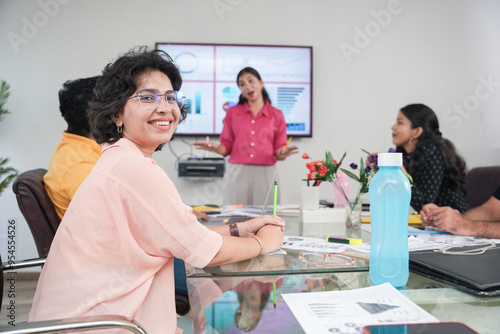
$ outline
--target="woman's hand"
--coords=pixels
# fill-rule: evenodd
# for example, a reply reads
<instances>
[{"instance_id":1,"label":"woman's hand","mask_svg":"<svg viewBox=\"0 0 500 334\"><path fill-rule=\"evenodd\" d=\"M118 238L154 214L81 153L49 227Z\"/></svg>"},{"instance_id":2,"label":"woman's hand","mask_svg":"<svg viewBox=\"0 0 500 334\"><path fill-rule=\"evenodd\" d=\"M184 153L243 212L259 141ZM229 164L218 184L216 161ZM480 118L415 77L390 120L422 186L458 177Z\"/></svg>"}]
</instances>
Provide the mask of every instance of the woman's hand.
<instances>
[{"instance_id":1,"label":"woman's hand","mask_svg":"<svg viewBox=\"0 0 500 334\"><path fill-rule=\"evenodd\" d=\"M202 212L194 210L193 209L193 214L196 216L197 220L202 220L206 222L208 222L210 219L206 213L207 212Z\"/></svg>"},{"instance_id":2,"label":"woman's hand","mask_svg":"<svg viewBox=\"0 0 500 334\"><path fill-rule=\"evenodd\" d=\"M268 254L266 253L274 252L280 249L284 241L283 232L279 226L265 225L258 231L257 236L261 241L263 246L263 254Z\"/></svg>"},{"instance_id":3,"label":"woman's hand","mask_svg":"<svg viewBox=\"0 0 500 334\"><path fill-rule=\"evenodd\" d=\"M240 236L243 237L251 235L257 235L258 231L263 227L267 225L273 225L281 227L281 232L284 232L285 222L282 218L278 217L274 218L268 215L265 215L258 218L256 218L237 224Z\"/></svg>"},{"instance_id":4,"label":"woman's hand","mask_svg":"<svg viewBox=\"0 0 500 334\"><path fill-rule=\"evenodd\" d=\"M286 159L290 155L298 153L298 147L296 146L289 146L285 145L277 151L275 156L277 160L282 161Z\"/></svg>"},{"instance_id":5,"label":"woman's hand","mask_svg":"<svg viewBox=\"0 0 500 334\"><path fill-rule=\"evenodd\" d=\"M191 145L198 147L196 148L212 152L216 152L217 150L218 145L215 144L215 143L207 141L198 141L196 142L195 142Z\"/></svg>"},{"instance_id":6,"label":"woman's hand","mask_svg":"<svg viewBox=\"0 0 500 334\"><path fill-rule=\"evenodd\" d=\"M370 166L373 170L376 162L378 158L378 153L373 153L369 155L368 155L365 162L365 166Z\"/></svg>"}]
</instances>

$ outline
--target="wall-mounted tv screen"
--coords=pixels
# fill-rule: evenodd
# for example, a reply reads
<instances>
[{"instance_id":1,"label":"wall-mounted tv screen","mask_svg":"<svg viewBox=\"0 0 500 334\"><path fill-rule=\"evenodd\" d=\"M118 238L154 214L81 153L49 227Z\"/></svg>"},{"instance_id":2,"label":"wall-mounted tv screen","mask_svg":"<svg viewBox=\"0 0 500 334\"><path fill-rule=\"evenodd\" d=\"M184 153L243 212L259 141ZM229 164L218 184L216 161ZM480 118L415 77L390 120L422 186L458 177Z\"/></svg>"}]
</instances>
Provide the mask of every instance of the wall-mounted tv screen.
<instances>
[{"instance_id":1,"label":"wall-mounted tv screen","mask_svg":"<svg viewBox=\"0 0 500 334\"><path fill-rule=\"evenodd\" d=\"M163 43L157 42L155 47L169 54L180 69L183 79L182 91L187 97L188 116L184 122L179 125L176 134L181 135L200 136L219 135L222 130L226 110L238 102L240 91L236 83L236 76L241 69L248 66L255 68L261 75L265 88L269 94L273 106L281 110L284 114L287 125L287 135L292 136L312 137L312 47L306 46L280 46L176 43Z\"/></svg>"}]
</instances>

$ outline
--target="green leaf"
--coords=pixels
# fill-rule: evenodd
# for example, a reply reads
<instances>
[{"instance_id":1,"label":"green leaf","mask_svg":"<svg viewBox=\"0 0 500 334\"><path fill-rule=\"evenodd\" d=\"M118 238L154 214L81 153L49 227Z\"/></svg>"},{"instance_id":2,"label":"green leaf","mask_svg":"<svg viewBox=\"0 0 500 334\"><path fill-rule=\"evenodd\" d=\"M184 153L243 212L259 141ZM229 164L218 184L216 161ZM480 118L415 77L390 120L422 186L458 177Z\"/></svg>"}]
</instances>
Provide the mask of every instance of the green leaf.
<instances>
[{"instance_id":1,"label":"green leaf","mask_svg":"<svg viewBox=\"0 0 500 334\"><path fill-rule=\"evenodd\" d=\"M9 159L5 158L0 158L0 176L5 178L0 182L0 195L6 187L17 177L18 173L14 168L5 166Z\"/></svg>"},{"instance_id":2,"label":"green leaf","mask_svg":"<svg viewBox=\"0 0 500 334\"><path fill-rule=\"evenodd\" d=\"M10 95L9 88L10 90L10 85L6 82L2 80L1 84L0 85L0 121L2 118L2 116L9 113L8 110L4 109L4 105L6 104L7 100Z\"/></svg>"},{"instance_id":3,"label":"green leaf","mask_svg":"<svg viewBox=\"0 0 500 334\"><path fill-rule=\"evenodd\" d=\"M353 179L358 182L362 182L361 181L355 174L350 171L343 168L340 169L349 177Z\"/></svg>"}]
</instances>

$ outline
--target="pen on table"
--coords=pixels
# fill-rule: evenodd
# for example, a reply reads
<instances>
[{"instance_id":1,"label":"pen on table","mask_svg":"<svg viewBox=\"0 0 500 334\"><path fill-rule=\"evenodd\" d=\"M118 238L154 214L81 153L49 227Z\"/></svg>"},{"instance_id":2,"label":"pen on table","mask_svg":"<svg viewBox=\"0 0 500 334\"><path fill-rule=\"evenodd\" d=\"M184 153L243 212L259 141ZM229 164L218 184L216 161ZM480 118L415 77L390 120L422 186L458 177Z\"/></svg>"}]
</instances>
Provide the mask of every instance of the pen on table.
<instances>
[{"instance_id":1,"label":"pen on table","mask_svg":"<svg viewBox=\"0 0 500 334\"><path fill-rule=\"evenodd\" d=\"M276 211L277 201L277 197L278 191L277 193L278 188L277 181L276 179L274 182L274 188L273 207L273 217L276 218ZM273 305L275 309L276 307L276 283L277 282L273 281Z\"/></svg>"},{"instance_id":2,"label":"pen on table","mask_svg":"<svg viewBox=\"0 0 500 334\"><path fill-rule=\"evenodd\" d=\"M345 239L339 238L328 237L326 240L328 242L338 243L354 245L361 245L362 243L362 239L348 238Z\"/></svg>"},{"instance_id":3,"label":"pen on table","mask_svg":"<svg viewBox=\"0 0 500 334\"><path fill-rule=\"evenodd\" d=\"M416 231L408 231L409 236L410 235L417 234L452 234L450 233L445 231L431 230L418 230Z\"/></svg>"}]
</instances>

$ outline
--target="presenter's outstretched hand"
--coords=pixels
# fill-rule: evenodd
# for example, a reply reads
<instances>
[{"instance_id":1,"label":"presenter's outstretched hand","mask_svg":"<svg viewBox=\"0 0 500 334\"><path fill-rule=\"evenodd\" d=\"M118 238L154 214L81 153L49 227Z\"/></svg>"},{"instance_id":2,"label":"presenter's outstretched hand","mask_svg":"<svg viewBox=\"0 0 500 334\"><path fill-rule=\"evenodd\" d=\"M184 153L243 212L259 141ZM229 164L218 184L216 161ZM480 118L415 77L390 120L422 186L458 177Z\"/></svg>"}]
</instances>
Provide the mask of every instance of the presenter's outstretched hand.
<instances>
[{"instance_id":1,"label":"presenter's outstretched hand","mask_svg":"<svg viewBox=\"0 0 500 334\"><path fill-rule=\"evenodd\" d=\"M196 141L198 142L194 142L192 145L199 149L206 150L206 151L215 152L217 148L218 145L212 142L208 141Z\"/></svg>"},{"instance_id":2,"label":"presenter's outstretched hand","mask_svg":"<svg viewBox=\"0 0 500 334\"><path fill-rule=\"evenodd\" d=\"M280 161L286 160L285 159L289 156L295 154L299 152L297 146L285 146L281 148L276 152L276 159Z\"/></svg>"}]
</instances>

